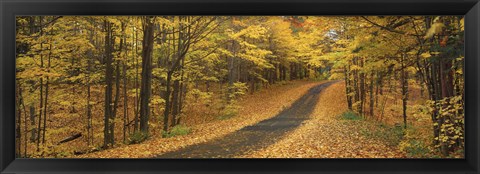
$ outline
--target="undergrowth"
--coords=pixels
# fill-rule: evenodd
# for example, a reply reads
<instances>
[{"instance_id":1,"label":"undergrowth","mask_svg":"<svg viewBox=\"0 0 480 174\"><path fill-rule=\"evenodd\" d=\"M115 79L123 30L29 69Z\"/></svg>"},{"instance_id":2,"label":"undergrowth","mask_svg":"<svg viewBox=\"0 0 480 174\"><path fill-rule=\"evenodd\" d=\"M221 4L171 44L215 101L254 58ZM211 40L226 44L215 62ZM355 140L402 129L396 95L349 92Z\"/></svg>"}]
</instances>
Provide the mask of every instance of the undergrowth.
<instances>
[{"instance_id":1,"label":"undergrowth","mask_svg":"<svg viewBox=\"0 0 480 174\"><path fill-rule=\"evenodd\" d=\"M406 154L407 158L438 158L439 156L432 152L431 146L427 143L429 138L415 138L422 136L416 135L420 133L414 126L407 124L406 130L402 125L398 124L393 126L382 123L375 122L364 118L358 115L352 111L348 111L343 113L338 117L342 120L347 120L347 122L352 124L356 124L359 132L363 136L370 139L378 140L384 142L389 146L396 147L402 151ZM356 122L349 122L354 121Z\"/></svg>"},{"instance_id":2,"label":"undergrowth","mask_svg":"<svg viewBox=\"0 0 480 174\"><path fill-rule=\"evenodd\" d=\"M191 128L188 127L183 125L178 125L174 126L168 133L165 133L164 131L163 136L167 138L172 137L186 135L190 133L191 132Z\"/></svg>"},{"instance_id":3,"label":"undergrowth","mask_svg":"<svg viewBox=\"0 0 480 174\"><path fill-rule=\"evenodd\" d=\"M347 111L343 113L340 116L341 119L346 120L363 120L363 118L352 111Z\"/></svg>"},{"instance_id":4,"label":"undergrowth","mask_svg":"<svg viewBox=\"0 0 480 174\"><path fill-rule=\"evenodd\" d=\"M136 144L140 143L144 141L149 137L148 134L146 134L142 132L136 132L132 134L131 134L129 138L128 138L126 143L129 144Z\"/></svg>"}]
</instances>

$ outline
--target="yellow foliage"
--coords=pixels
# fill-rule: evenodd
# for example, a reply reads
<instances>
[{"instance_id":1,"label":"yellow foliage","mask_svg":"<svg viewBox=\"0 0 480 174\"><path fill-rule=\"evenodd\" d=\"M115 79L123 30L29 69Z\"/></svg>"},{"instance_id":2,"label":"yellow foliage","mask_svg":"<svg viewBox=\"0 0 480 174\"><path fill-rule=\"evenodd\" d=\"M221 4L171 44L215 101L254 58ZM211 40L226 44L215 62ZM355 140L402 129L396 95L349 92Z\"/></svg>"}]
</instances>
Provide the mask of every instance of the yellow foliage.
<instances>
[{"instance_id":1,"label":"yellow foliage","mask_svg":"<svg viewBox=\"0 0 480 174\"><path fill-rule=\"evenodd\" d=\"M432 25L428 30L426 33L425 38L427 39L433 37L433 35L437 34L441 32L445 26L444 24L440 22L437 22L433 24Z\"/></svg>"}]
</instances>

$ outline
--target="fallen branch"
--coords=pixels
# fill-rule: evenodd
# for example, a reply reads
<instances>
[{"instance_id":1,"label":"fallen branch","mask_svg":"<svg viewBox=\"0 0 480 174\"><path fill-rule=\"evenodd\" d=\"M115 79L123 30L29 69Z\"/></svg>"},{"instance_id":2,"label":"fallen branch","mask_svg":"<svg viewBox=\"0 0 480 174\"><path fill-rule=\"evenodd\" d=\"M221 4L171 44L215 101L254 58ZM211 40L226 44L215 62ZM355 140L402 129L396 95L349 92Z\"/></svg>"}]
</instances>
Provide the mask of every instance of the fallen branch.
<instances>
[{"instance_id":1,"label":"fallen branch","mask_svg":"<svg viewBox=\"0 0 480 174\"><path fill-rule=\"evenodd\" d=\"M73 155L80 155L90 153L96 152L101 150L99 149L93 149L93 150L80 151L76 151L72 152L75 154Z\"/></svg>"},{"instance_id":2,"label":"fallen branch","mask_svg":"<svg viewBox=\"0 0 480 174\"><path fill-rule=\"evenodd\" d=\"M57 145L71 141L76 139L82 136L82 133L79 133L75 134L71 136L64 139L57 143Z\"/></svg>"}]
</instances>

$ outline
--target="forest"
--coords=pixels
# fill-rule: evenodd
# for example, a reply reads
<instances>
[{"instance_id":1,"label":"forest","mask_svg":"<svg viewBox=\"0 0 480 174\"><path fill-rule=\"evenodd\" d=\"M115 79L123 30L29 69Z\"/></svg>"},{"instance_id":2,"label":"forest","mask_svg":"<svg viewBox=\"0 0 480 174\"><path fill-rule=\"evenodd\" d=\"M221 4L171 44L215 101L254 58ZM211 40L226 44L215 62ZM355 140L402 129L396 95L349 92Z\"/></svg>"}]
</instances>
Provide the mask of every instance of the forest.
<instances>
[{"instance_id":1,"label":"forest","mask_svg":"<svg viewBox=\"0 0 480 174\"><path fill-rule=\"evenodd\" d=\"M464 158L464 16L48 16L16 16L16 120L16 154L18 158L187 158L195 157L218 158L226 157L243 158L454 158Z\"/></svg>"}]
</instances>

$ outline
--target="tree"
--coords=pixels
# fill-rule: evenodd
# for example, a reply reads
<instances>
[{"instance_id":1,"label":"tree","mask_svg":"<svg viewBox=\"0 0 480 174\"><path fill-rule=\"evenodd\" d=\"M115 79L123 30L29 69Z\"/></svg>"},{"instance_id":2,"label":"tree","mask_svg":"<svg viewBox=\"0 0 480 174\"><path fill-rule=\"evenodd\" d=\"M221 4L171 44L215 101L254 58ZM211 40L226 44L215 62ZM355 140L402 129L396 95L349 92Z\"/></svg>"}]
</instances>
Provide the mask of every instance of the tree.
<instances>
[{"instance_id":1,"label":"tree","mask_svg":"<svg viewBox=\"0 0 480 174\"><path fill-rule=\"evenodd\" d=\"M113 24L106 20L104 21L105 41L105 51L104 55L106 67L105 76L106 85L105 90L104 113L104 147L107 148L113 145L113 134L112 130L113 126L112 127L113 122L112 117L113 119L112 106L112 91L113 71L112 62L113 57L112 53L113 41L113 31L112 26Z\"/></svg>"},{"instance_id":2,"label":"tree","mask_svg":"<svg viewBox=\"0 0 480 174\"><path fill-rule=\"evenodd\" d=\"M142 45L142 70L141 75L140 104L140 129L143 134L148 134L148 123L150 111L149 105L151 93L151 88L152 66L152 57L154 40L154 21L155 17L151 16L146 17L142 17L143 38Z\"/></svg>"},{"instance_id":3,"label":"tree","mask_svg":"<svg viewBox=\"0 0 480 174\"><path fill-rule=\"evenodd\" d=\"M313 79L320 80L340 80L345 84L346 108L368 120L385 121L394 120L395 124L402 125L406 136L420 122L415 118L419 115L431 117L432 145L444 156L460 152L463 147L464 124L463 34L463 18L459 16L386 16L327 17L313 16L141 16L135 17L95 16L18 16L16 20L16 120L17 147L17 155L36 157L59 157L85 153L113 147L121 143L140 143L148 136L173 137L172 129L194 126L228 115L235 115L239 108L241 96L249 93L254 96L259 90L269 90L281 81ZM82 143L74 143L76 139L83 139ZM420 97L415 93L421 89ZM423 106L417 103L425 100ZM79 136L85 131L87 136Z\"/></svg>"}]
</instances>

